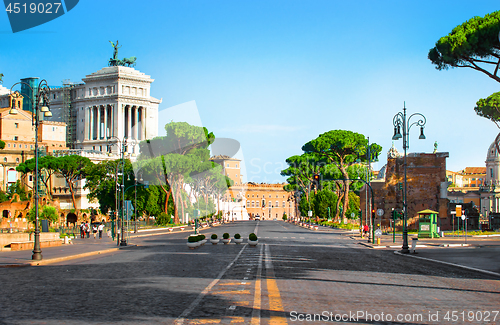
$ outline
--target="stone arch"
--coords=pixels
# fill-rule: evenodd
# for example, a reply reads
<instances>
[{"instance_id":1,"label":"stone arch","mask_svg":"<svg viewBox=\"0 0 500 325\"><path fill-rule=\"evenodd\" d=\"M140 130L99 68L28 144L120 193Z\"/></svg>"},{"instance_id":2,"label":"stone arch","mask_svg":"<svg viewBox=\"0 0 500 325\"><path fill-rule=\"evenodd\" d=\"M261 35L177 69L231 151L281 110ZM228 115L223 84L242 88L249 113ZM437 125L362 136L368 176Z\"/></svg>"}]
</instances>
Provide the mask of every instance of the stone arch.
<instances>
[{"instance_id":1,"label":"stone arch","mask_svg":"<svg viewBox=\"0 0 500 325\"><path fill-rule=\"evenodd\" d=\"M71 212L67 214L66 218L66 222L67 226L71 223L75 224L76 225L78 218L76 214L72 212ZM63 213L62 216L63 217L64 217Z\"/></svg>"}]
</instances>

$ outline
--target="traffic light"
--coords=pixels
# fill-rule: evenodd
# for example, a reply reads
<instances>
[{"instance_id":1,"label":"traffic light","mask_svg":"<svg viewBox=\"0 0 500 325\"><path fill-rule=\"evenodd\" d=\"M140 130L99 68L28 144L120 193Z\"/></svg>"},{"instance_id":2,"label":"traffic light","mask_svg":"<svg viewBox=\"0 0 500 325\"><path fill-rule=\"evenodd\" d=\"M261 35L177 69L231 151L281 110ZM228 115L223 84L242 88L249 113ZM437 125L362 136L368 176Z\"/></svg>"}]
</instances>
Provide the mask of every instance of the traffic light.
<instances>
[{"instance_id":1,"label":"traffic light","mask_svg":"<svg viewBox=\"0 0 500 325\"><path fill-rule=\"evenodd\" d=\"M318 174L314 174L313 177L314 182L317 189L317 190L321 190L320 185L320 175Z\"/></svg>"},{"instance_id":2,"label":"traffic light","mask_svg":"<svg viewBox=\"0 0 500 325\"><path fill-rule=\"evenodd\" d=\"M362 210L359 210L358 214L360 219L362 219Z\"/></svg>"},{"instance_id":3,"label":"traffic light","mask_svg":"<svg viewBox=\"0 0 500 325\"><path fill-rule=\"evenodd\" d=\"M375 220L375 210L376 209L372 208L372 220Z\"/></svg>"}]
</instances>

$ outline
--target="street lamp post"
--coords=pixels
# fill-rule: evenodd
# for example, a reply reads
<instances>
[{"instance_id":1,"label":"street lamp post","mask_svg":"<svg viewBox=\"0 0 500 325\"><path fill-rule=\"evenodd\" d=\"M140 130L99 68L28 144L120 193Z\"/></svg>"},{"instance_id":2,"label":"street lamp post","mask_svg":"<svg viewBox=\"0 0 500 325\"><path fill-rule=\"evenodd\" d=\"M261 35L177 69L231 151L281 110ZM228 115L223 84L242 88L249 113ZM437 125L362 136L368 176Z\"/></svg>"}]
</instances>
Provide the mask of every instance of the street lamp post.
<instances>
[{"instance_id":1,"label":"street lamp post","mask_svg":"<svg viewBox=\"0 0 500 325\"><path fill-rule=\"evenodd\" d=\"M127 246L127 242L124 235L124 213L125 191L125 181L124 164L125 164L124 160L124 156L126 144L126 140L125 138L122 142L118 137L114 136L108 136L108 140L112 138L117 140L120 144L120 152L121 156L120 161L121 159L122 175L122 185L121 183L120 187L122 190L122 197L121 220L121 232L120 236L117 236L117 245L123 246ZM118 217L117 220L118 222Z\"/></svg>"},{"instance_id":2,"label":"street lamp post","mask_svg":"<svg viewBox=\"0 0 500 325\"><path fill-rule=\"evenodd\" d=\"M35 221L34 246L32 260L42 260L42 257L40 245L39 210L39 201L38 186L39 182L38 159L38 136L39 116L39 112L44 112L44 116L48 117L53 116L49 109L49 101L50 89L45 79L42 79L36 89L34 112L32 116L32 125L35 126L35 179L34 190L35 212ZM31 89L31 93L34 93L33 88L28 84L24 82L17 82L11 88L10 93L12 97L12 106L8 114L14 115L18 114L15 103L16 103L14 97L20 98L21 94L18 92L12 92L13 87L18 84L23 84L27 86Z\"/></svg>"},{"instance_id":3,"label":"street lamp post","mask_svg":"<svg viewBox=\"0 0 500 325\"><path fill-rule=\"evenodd\" d=\"M133 185L131 185L124 190L123 192L123 196L129 189L133 187L134 187L136 190L138 186L143 186L144 188L148 188L149 186L149 182L145 181L143 181L142 177L143 176L139 174L140 179L139 180L140 183L137 182L137 176ZM123 212L122 213L122 231L123 229ZM120 244L121 246L125 246L127 245L126 240L124 245L122 245L121 241ZM137 203L134 211L136 214L137 210ZM136 227L135 232L137 232L137 228ZM122 209L123 210L123 206Z\"/></svg>"},{"instance_id":4,"label":"street lamp post","mask_svg":"<svg viewBox=\"0 0 500 325\"><path fill-rule=\"evenodd\" d=\"M407 118L405 103L404 104L403 112L399 112L393 117L394 133L392 140L397 140L403 137L404 161L404 185L403 208L404 217L403 226L403 243L401 253L407 254L409 253L407 224L408 214L407 207L408 209L407 196L407 150L409 147L409 131L413 125L419 126L421 130L419 139L425 139L424 130L424 126L426 123L426 119L424 115L420 113L414 113ZM418 120L412 123L411 120L415 116ZM401 130L402 129L403 133L401 136Z\"/></svg>"},{"instance_id":5,"label":"street lamp post","mask_svg":"<svg viewBox=\"0 0 500 325\"><path fill-rule=\"evenodd\" d=\"M374 157L374 162L378 161L378 153L371 153L371 147L369 137L367 137L366 153L367 165L366 179L366 183L370 182L371 176L371 169L372 155L374 154L373 159ZM373 235L373 226L372 218L367 218L370 212L374 206L370 206L368 198L368 190L365 193L365 221L369 226L369 231L368 242L370 242ZM360 223L361 227L363 227L363 219L361 214ZM358 156L358 161L361 162L361 161ZM358 149L358 147L355 148Z\"/></svg>"}]
</instances>

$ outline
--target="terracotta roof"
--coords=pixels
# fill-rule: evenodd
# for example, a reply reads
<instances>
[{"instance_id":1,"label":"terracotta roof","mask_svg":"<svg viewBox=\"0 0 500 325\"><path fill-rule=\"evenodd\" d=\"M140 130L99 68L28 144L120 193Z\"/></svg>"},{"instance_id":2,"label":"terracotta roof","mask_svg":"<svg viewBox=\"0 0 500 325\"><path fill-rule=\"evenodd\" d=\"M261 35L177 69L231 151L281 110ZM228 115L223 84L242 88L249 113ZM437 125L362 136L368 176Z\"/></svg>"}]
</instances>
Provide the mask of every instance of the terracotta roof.
<instances>
[{"instance_id":1,"label":"terracotta roof","mask_svg":"<svg viewBox=\"0 0 500 325\"><path fill-rule=\"evenodd\" d=\"M486 174L486 167L466 167L463 171L463 173L468 174Z\"/></svg>"}]
</instances>

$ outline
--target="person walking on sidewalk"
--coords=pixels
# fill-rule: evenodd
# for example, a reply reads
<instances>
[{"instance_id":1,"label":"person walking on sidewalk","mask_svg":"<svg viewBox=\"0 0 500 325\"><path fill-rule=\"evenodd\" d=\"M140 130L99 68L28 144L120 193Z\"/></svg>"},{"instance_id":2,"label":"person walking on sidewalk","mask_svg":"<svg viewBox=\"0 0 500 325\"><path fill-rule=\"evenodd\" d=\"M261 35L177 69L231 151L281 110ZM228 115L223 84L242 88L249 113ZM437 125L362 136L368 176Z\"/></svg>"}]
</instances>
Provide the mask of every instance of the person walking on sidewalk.
<instances>
[{"instance_id":1,"label":"person walking on sidewalk","mask_svg":"<svg viewBox=\"0 0 500 325\"><path fill-rule=\"evenodd\" d=\"M90 238L91 225L90 227L90 225L87 221L86 226L86 234L87 236L85 237Z\"/></svg>"},{"instance_id":2,"label":"person walking on sidewalk","mask_svg":"<svg viewBox=\"0 0 500 325\"><path fill-rule=\"evenodd\" d=\"M369 231L369 227L366 223L363 228L364 235L367 236Z\"/></svg>"},{"instance_id":3,"label":"person walking on sidewalk","mask_svg":"<svg viewBox=\"0 0 500 325\"><path fill-rule=\"evenodd\" d=\"M93 225L92 226L92 231L94 239L96 239L96 235L97 235L98 228L96 224L95 224Z\"/></svg>"},{"instance_id":4,"label":"person walking on sidewalk","mask_svg":"<svg viewBox=\"0 0 500 325\"><path fill-rule=\"evenodd\" d=\"M80 235L82 239L85 238L85 223L82 222L80 226Z\"/></svg>"},{"instance_id":5,"label":"person walking on sidewalk","mask_svg":"<svg viewBox=\"0 0 500 325\"><path fill-rule=\"evenodd\" d=\"M104 229L104 225L102 222L98 227L99 235L99 239L102 239L102 234Z\"/></svg>"}]
</instances>

